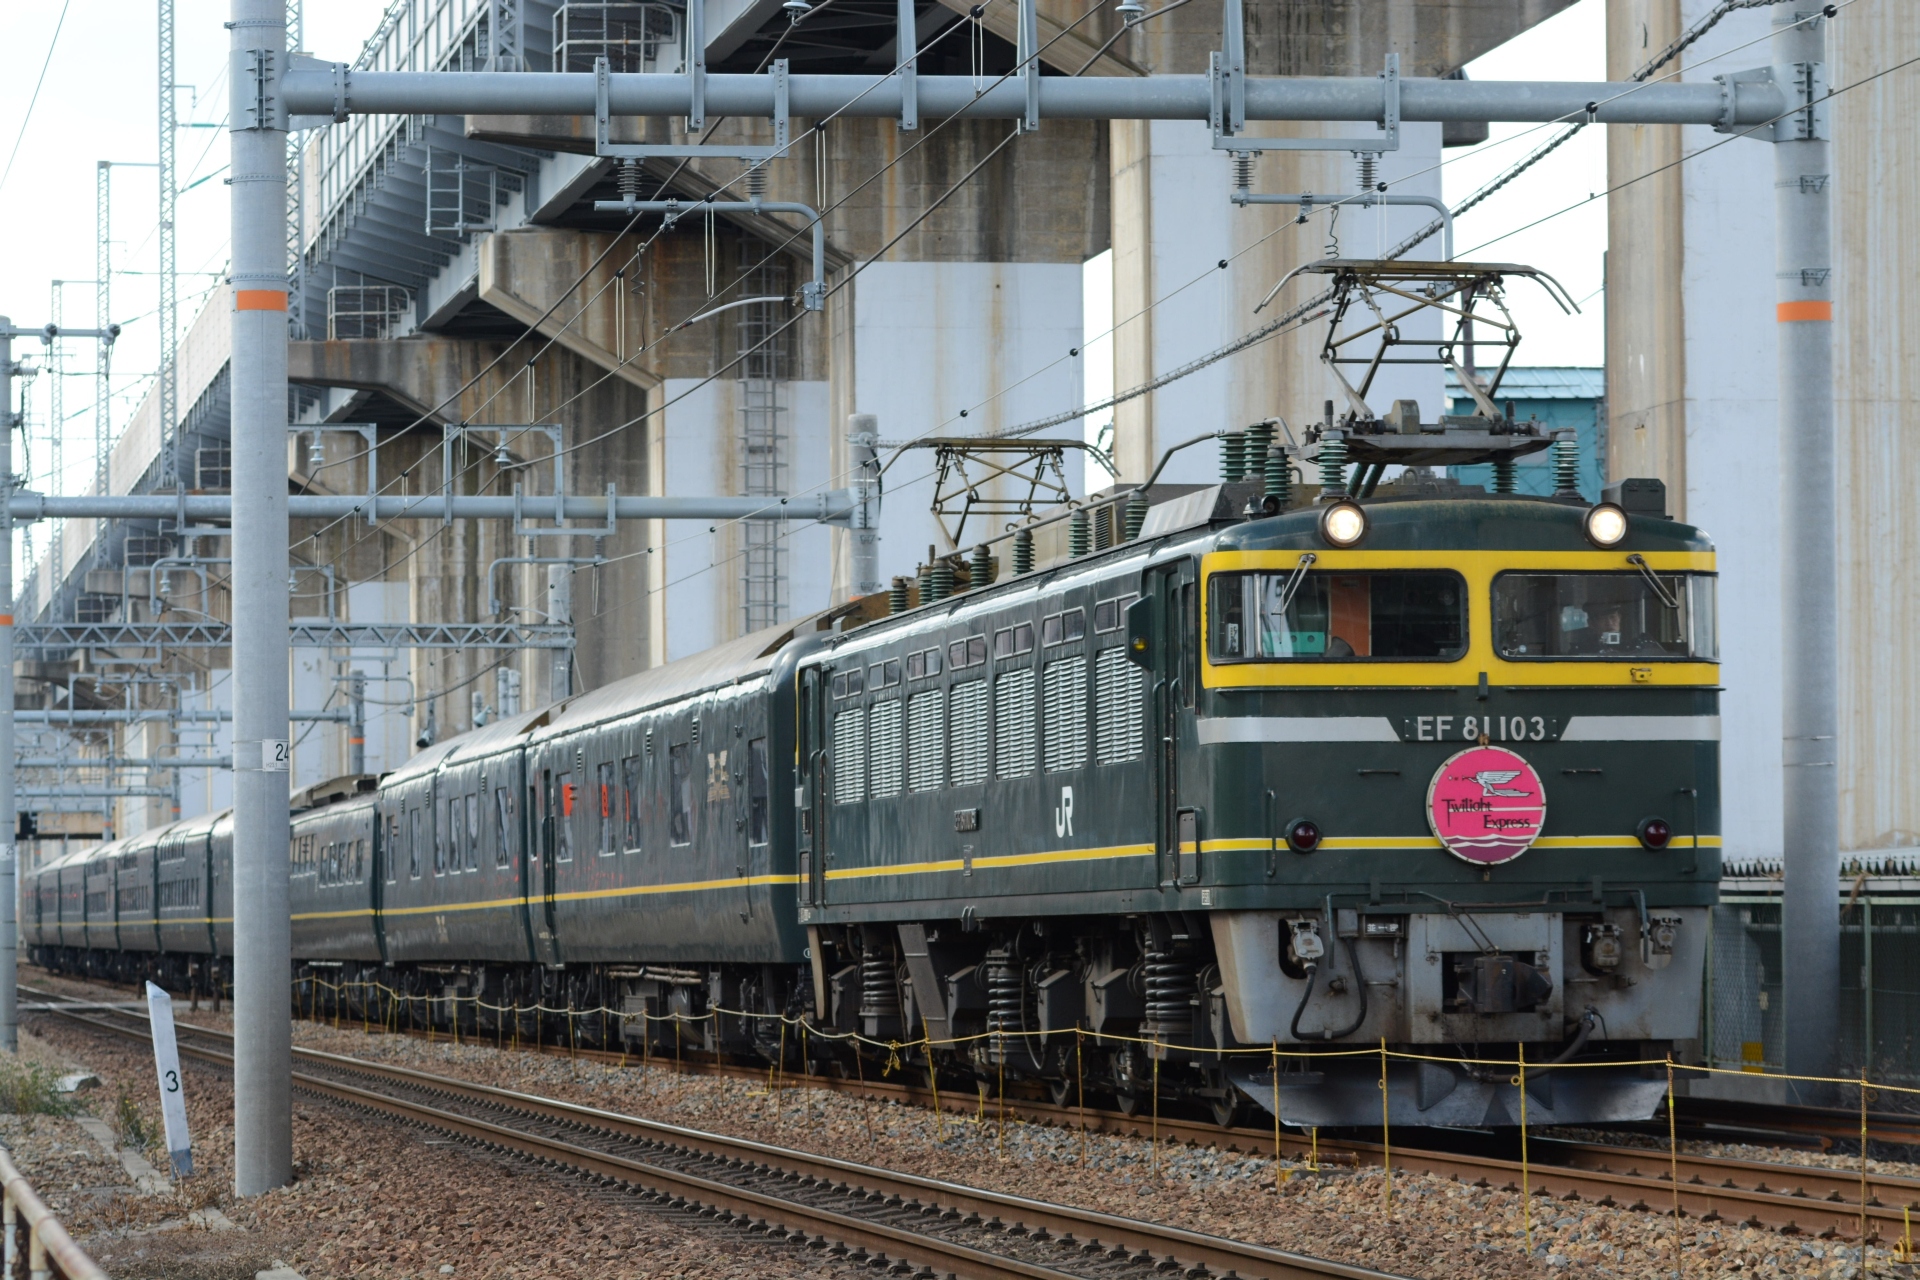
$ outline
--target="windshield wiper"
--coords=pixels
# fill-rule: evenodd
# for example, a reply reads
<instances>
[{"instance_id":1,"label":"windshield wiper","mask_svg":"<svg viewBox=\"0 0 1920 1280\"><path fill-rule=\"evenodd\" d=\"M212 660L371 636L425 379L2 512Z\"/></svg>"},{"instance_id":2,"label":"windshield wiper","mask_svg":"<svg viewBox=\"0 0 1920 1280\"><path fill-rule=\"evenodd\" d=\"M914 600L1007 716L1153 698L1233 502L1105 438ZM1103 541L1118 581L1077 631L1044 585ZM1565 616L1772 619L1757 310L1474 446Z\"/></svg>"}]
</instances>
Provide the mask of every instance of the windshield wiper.
<instances>
[{"instance_id":1,"label":"windshield wiper","mask_svg":"<svg viewBox=\"0 0 1920 1280\"><path fill-rule=\"evenodd\" d=\"M1652 571L1641 554L1632 552L1627 558L1629 563L1638 569L1660 601L1668 608L1677 612L1680 607L1679 599L1671 594Z\"/></svg>"},{"instance_id":2,"label":"windshield wiper","mask_svg":"<svg viewBox=\"0 0 1920 1280\"><path fill-rule=\"evenodd\" d=\"M1292 600L1303 581L1307 571L1317 560L1317 554L1309 552L1303 554L1295 569L1285 583L1275 613L1284 619Z\"/></svg>"}]
</instances>

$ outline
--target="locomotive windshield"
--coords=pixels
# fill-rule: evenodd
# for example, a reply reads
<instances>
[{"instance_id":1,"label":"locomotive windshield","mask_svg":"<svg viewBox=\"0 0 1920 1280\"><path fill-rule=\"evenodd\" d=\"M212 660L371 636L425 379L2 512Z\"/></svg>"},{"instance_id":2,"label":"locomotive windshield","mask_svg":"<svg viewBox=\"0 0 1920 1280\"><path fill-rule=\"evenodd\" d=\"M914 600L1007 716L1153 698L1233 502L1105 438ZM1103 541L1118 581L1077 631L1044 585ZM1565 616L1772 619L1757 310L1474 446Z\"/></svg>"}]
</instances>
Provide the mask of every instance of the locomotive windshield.
<instances>
[{"instance_id":1,"label":"locomotive windshield","mask_svg":"<svg viewBox=\"0 0 1920 1280\"><path fill-rule=\"evenodd\" d=\"M1225 572L1210 578L1210 649L1214 662L1297 660L1456 660L1466 652L1467 634L1464 582L1456 573L1437 571L1358 572Z\"/></svg>"},{"instance_id":2,"label":"locomotive windshield","mask_svg":"<svg viewBox=\"0 0 1920 1280\"><path fill-rule=\"evenodd\" d=\"M1695 574L1628 573L1507 573L1496 578L1493 588L1495 643L1500 656L1511 659L1568 658L1717 660L1714 577Z\"/></svg>"}]
</instances>

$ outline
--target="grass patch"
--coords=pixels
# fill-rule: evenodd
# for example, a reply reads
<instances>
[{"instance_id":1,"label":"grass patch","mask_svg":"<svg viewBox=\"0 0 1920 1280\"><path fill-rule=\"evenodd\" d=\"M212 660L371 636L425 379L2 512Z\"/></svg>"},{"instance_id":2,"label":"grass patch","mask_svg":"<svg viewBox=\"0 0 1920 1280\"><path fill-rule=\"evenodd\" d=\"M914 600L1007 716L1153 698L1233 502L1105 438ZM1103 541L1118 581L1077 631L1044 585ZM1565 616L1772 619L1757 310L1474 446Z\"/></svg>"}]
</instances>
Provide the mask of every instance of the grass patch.
<instances>
[{"instance_id":1,"label":"grass patch","mask_svg":"<svg viewBox=\"0 0 1920 1280\"><path fill-rule=\"evenodd\" d=\"M115 1125L122 1145L143 1153L156 1145L159 1135L154 1125L149 1121L137 1102L126 1088L122 1087L119 1092L114 1113Z\"/></svg>"},{"instance_id":2,"label":"grass patch","mask_svg":"<svg viewBox=\"0 0 1920 1280\"><path fill-rule=\"evenodd\" d=\"M20 1062L14 1059L0 1057L0 1114L70 1116L78 1110L76 1103L68 1096L60 1093L57 1087L59 1073L41 1064Z\"/></svg>"}]
</instances>

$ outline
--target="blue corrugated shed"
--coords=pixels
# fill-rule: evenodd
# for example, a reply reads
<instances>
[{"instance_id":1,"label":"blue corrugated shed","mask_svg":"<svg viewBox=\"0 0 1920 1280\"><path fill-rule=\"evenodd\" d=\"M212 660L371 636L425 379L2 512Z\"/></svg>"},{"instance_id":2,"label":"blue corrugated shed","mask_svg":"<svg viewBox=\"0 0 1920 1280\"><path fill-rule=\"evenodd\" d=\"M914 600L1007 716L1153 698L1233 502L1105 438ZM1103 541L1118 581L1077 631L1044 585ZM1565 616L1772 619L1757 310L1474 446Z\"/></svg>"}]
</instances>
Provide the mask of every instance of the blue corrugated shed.
<instances>
[{"instance_id":1,"label":"blue corrugated shed","mask_svg":"<svg viewBox=\"0 0 1920 1280\"><path fill-rule=\"evenodd\" d=\"M1495 398L1498 403L1512 402L1517 419L1536 417L1550 429L1572 428L1577 431L1580 454L1579 487L1583 497L1596 502L1606 482L1602 422L1605 393L1604 368L1565 365L1509 368ZM1519 492L1546 495L1553 491L1549 450L1519 460L1515 485ZM1491 487L1491 467L1484 465L1449 468L1452 475L1463 483ZM1447 385L1451 413L1464 415L1475 412L1473 401L1461 393L1457 379L1450 372Z\"/></svg>"}]
</instances>

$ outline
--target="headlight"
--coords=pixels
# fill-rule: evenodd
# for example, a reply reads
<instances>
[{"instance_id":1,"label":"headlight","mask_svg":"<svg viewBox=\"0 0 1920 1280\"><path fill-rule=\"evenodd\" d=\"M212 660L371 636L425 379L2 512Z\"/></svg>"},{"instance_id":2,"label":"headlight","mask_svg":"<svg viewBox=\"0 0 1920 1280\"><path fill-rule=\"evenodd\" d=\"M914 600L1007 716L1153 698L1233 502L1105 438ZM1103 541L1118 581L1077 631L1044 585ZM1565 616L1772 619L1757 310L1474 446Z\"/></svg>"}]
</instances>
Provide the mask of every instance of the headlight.
<instances>
[{"instance_id":1,"label":"headlight","mask_svg":"<svg viewBox=\"0 0 1920 1280\"><path fill-rule=\"evenodd\" d=\"M1322 538L1329 544L1336 547L1351 547L1363 539L1367 531L1368 521L1365 511L1356 503L1342 499L1328 506L1320 514L1319 527Z\"/></svg>"},{"instance_id":2,"label":"headlight","mask_svg":"<svg viewBox=\"0 0 1920 1280\"><path fill-rule=\"evenodd\" d=\"M1673 838L1670 823L1658 817L1649 817L1639 822L1636 834L1643 846L1652 850L1661 850L1667 848Z\"/></svg>"},{"instance_id":3,"label":"headlight","mask_svg":"<svg viewBox=\"0 0 1920 1280\"><path fill-rule=\"evenodd\" d=\"M1595 545L1605 548L1613 547L1623 540L1628 528L1628 518L1624 509L1613 503L1604 502L1591 507L1584 517L1584 531L1587 538Z\"/></svg>"}]
</instances>

